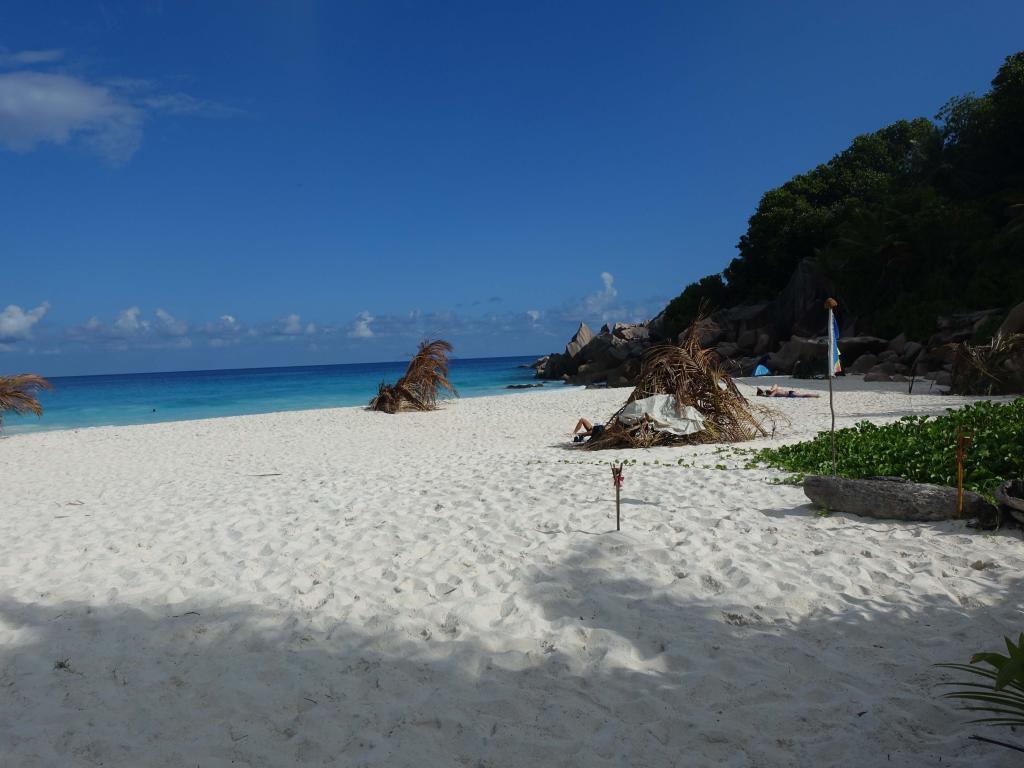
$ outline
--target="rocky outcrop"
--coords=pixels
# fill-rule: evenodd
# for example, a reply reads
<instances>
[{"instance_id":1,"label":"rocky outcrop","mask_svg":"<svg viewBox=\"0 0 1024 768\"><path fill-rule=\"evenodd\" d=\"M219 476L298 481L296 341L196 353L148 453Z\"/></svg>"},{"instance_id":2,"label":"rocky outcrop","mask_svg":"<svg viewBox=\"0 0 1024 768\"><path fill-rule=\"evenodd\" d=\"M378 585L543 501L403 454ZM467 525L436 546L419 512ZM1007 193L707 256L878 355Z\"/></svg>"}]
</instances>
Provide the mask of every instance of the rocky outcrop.
<instances>
[{"instance_id":1,"label":"rocky outcrop","mask_svg":"<svg viewBox=\"0 0 1024 768\"><path fill-rule=\"evenodd\" d=\"M867 354L881 355L887 352L898 355L890 346L891 342L885 339L871 336L853 336L851 337L841 337L839 341L839 347L843 359L852 363L860 357Z\"/></svg>"},{"instance_id":2,"label":"rocky outcrop","mask_svg":"<svg viewBox=\"0 0 1024 768\"><path fill-rule=\"evenodd\" d=\"M790 340L783 342L778 351L768 357L767 367L774 372L785 373L792 373L798 361L819 358L824 361L827 354L827 341L823 338L810 339L794 335Z\"/></svg>"},{"instance_id":3,"label":"rocky outcrop","mask_svg":"<svg viewBox=\"0 0 1024 768\"><path fill-rule=\"evenodd\" d=\"M826 318L822 309L825 299L833 295L834 286L814 260L806 259L800 263L782 292L773 301L748 304L716 311L700 324L701 342L705 347L734 344L736 348L725 347L730 359L762 357L792 338L808 339L822 336L826 331ZM797 359L793 360L784 372L790 372ZM782 359L787 359L791 351L785 351Z\"/></svg>"},{"instance_id":4,"label":"rocky outcrop","mask_svg":"<svg viewBox=\"0 0 1024 768\"><path fill-rule=\"evenodd\" d=\"M833 292L832 283L812 259L800 263L784 290L774 300L718 310L701 322L698 331L702 346L714 349L736 374L749 375L763 357L794 337L805 340L822 335L826 330L822 304ZM550 356L549 364L541 375L546 378L561 378L576 382L601 375L627 360L639 357L648 345L662 341L678 341L666 337L664 317L662 313L646 323L604 327L574 356L568 346L565 354ZM778 370L790 372L800 353L782 366ZM872 339L863 349L873 349L878 343ZM783 360L790 358L792 349L781 352ZM812 354L803 344L800 351ZM880 340L883 349L888 342Z\"/></svg>"},{"instance_id":5,"label":"rocky outcrop","mask_svg":"<svg viewBox=\"0 0 1024 768\"><path fill-rule=\"evenodd\" d=\"M581 322L580 326L565 348L564 354L571 359L575 359L583 348L593 339L593 335L586 323Z\"/></svg>"},{"instance_id":6,"label":"rocky outcrop","mask_svg":"<svg viewBox=\"0 0 1024 768\"><path fill-rule=\"evenodd\" d=\"M1012 308L998 329L998 333L1004 336L1020 333L1024 333L1024 302L1021 303Z\"/></svg>"},{"instance_id":7,"label":"rocky outcrop","mask_svg":"<svg viewBox=\"0 0 1024 768\"><path fill-rule=\"evenodd\" d=\"M937 317L937 331L928 341L928 348L949 344L954 344L970 340L998 317L1001 313L997 308Z\"/></svg>"},{"instance_id":8,"label":"rocky outcrop","mask_svg":"<svg viewBox=\"0 0 1024 768\"><path fill-rule=\"evenodd\" d=\"M860 356L855 361L847 370L849 373L860 374L866 374L872 370L879 362L877 356L869 353Z\"/></svg>"},{"instance_id":9,"label":"rocky outcrop","mask_svg":"<svg viewBox=\"0 0 1024 768\"><path fill-rule=\"evenodd\" d=\"M827 350L825 299L833 295L836 288L813 259L802 260L784 288L774 300L717 310L700 322L696 330L703 347L713 350L731 375L748 376L763 361L773 373L807 376L825 374ZM1000 311L984 310L939 317L935 334L924 344L909 339L902 333L890 339L856 333L857 318L840 317L844 334L839 341L843 368L846 373L864 374L867 381L900 381L912 376L927 377L937 384L948 382L956 352L956 344L991 331ZM639 370L641 356L654 343L679 341L666 336L664 312L646 323L605 325L595 335L583 322L562 353L554 353L531 364L540 379L559 379L574 384L586 385L631 386ZM1024 302L1008 313L1001 327L1009 332L1024 331Z\"/></svg>"},{"instance_id":10,"label":"rocky outcrop","mask_svg":"<svg viewBox=\"0 0 1024 768\"><path fill-rule=\"evenodd\" d=\"M545 369L550 358L550 355L545 355L538 358L532 363L526 364L518 367L526 368L530 368L535 371L535 375L539 378L543 378Z\"/></svg>"},{"instance_id":11,"label":"rocky outcrop","mask_svg":"<svg viewBox=\"0 0 1024 768\"><path fill-rule=\"evenodd\" d=\"M822 308L825 300L836 295L835 288L831 280L812 259L804 259L799 264L788 284L773 302L773 314L775 338L779 339L786 338L787 334L799 336L814 336L825 332L826 319Z\"/></svg>"},{"instance_id":12,"label":"rocky outcrop","mask_svg":"<svg viewBox=\"0 0 1024 768\"><path fill-rule=\"evenodd\" d=\"M610 386L630 386L639 371L639 359L651 344L651 333L647 324L627 324L617 323L613 326L604 325L597 334L592 333L586 323L582 323L563 353L556 353L549 356L543 367L538 369L538 378L561 379L573 385L590 385L606 383Z\"/></svg>"},{"instance_id":13,"label":"rocky outcrop","mask_svg":"<svg viewBox=\"0 0 1024 768\"><path fill-rule=\"evenodd\" d=\"M553 353L546 358L542 371L538 371L538 377L549 379L556 379L575 374L582 361L581 355L582 351L593 339L593 334L585 322L581 322L576 332L567 344L563 353Z\"/></svg>"}]
</instances>

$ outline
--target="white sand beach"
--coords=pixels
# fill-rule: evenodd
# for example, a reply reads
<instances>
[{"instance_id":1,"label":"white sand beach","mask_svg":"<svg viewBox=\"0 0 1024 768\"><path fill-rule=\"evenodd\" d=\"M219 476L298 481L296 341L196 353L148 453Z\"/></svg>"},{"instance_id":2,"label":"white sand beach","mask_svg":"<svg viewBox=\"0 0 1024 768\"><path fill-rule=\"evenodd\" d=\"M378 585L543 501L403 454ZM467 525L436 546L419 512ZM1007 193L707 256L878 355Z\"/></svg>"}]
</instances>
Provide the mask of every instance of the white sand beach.
<instances>
[{"instance_id":1,"label":"white sand beach","mask_svg":"<svg viewBox=\"0 0 1024 768\"><path fill-rule=\"evenodd\" d=\"M1020 628L1024 555L1020 531L974 532L959 522L922 525L815 514L799 487L770 484L779 472L742 469L745 459L711 447L589 453L568 448L568 432L579 415L602 421L624 400L629 390L544 391L455 401L437 413L386 415L350 408L14 436L0 441L0 763L5 768L45 766L602 766L1017 765L1013 752L966 740L980 729L937 695L935 661L963 661ZM852 378L839 381L839 424L940 411L964 400L927 394L907 396L904 385L871 385ZM792 422L780 428L776 440L803 439L828 426L828 399L769 401ZM622 532L614 532L614 497L607 460L638 458L626 471ZM822 389L823 381L786 385Z\"/></svg>"}]
</instances>

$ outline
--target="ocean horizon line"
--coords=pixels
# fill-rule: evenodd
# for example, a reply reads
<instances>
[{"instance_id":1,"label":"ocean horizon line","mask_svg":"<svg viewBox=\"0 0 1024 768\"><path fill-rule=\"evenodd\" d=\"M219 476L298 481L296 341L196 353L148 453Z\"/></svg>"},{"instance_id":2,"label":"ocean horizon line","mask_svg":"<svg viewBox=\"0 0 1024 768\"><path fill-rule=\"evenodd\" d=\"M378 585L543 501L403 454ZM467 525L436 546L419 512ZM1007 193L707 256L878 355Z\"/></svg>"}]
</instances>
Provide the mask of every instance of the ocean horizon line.
<instances>
[{"instance_id":1,"label":"ocean horizon line","mask_svg":"<svg viewBox=\"0 0 1024 768\"><path fill-rule=\"evenodd\" d=\"M323 363L273 366L275 365L216 368L197 368L145 371L110 372L104 373L42 375L49 381L68 379L87 379L109 377L136 376L180 375L210 373L237 373L282 370L369 366L390 366L408 364L408 359L402 360L370 361L335 363ZM473 362L495 361L530 358L538 359L547 353L536 354L466 357L455 355L450 356L450 361Z\"/></svg>"}]
</instances>

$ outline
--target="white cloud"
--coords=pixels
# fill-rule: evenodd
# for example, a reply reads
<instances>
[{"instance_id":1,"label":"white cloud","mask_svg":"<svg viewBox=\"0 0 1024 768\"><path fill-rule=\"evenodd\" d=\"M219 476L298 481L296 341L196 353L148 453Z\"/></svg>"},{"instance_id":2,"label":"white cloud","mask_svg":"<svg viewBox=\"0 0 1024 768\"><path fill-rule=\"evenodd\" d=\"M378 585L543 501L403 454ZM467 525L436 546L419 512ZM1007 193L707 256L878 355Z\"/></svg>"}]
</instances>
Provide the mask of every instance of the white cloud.
<instances>
[{"instance_id":1,"label":"white cloud","mask_svg":"<svg viewBox=\"0 0 1024 768\"><path fill-rule=\"evenodd\" d=\"M293 313L279 320L275 327L274 331L278 334L283 335L296 335L302 332L301 318L299 314Z\"/></svg>"},{"instance_id":2,"label":"white cloud","mask_svg":"<svg viewBox=\"0 0 1024 768\"><path fill-rule=\"evenodd\" d=\"M137 305L124 310L119 313L113 324L114 329L122 335L133 335L140 332L145 332L149 327L148 321L141 319L141 310Z\"/></svg>"},{"instance_id":3,"label":"white cloud","mask_svg":"<svg viewBox=\"0 0 1024 768\"><path fill-rule=\"evenodd\" d=\"M188 324L176 318L168 312L160 308L154 310L155 322L145 318L139 306L132 306L119 312L111 324L107 325L97 317L93 316L80 326L69 328L67 332L69 336L80 341L103 340L122 342L129 340L136 340L141 343L152 345L188 346L192 343L187 336L189 329Z\"/></svg>"},{"instance_id":4,"label":"white cloud","mask_svg":"<svg viewBox=\"0 0 1024 768\"><path fill-rule=\"evenodd\" d=\"M80 136L89 147L113 163L123 163L133 155L141 141L144 112L121 98L110 87L92 84L67 75L25 71L0 74L0 143L15 152L29 152L42 143L67 144L74 136Z\"/></svg>"},{"instance_id":5,"label":"white cloud","mask_svg":"<svg viewBox=\"0 0 1024 768\"><path fill-rule=\"evenodd\" d=\"M230 314L224 314L219 317L217 321L207 322L199 326L199 331L210 336L229 334L238 334L242 329L242 324L238 321L236 317Z\"/></svg>"},{"instance_id":6,"label":"white cloud","mask_svg":"<svg viewBox=\"0 0 1024 768\"><path fill-rule=\"evenodd\" d=\"M133 305L105 321L95 316L76 326L36 333L32 344L41 350L49 342L62 340L73 343L77 349L113 350L182 348L199 345L220 348L237 346L254 349L269 342L310 349L349 350L368 339L383 347L404 340L439 337L454 340L457 344L479 345L481 339L517 339L520 343L543 336L567 337L582 319L591 324L616 320L634 322L648 319L644 307L664 305L664 301L654 296L646 302L620 301L613 274L605 272L600 273L600 289L559 306L464 314L456 311L422 311L418 309L392 314L361 311L347 323L335 325L304 320L299 313L287 314L272 322L242 323L234 314L223 314L210 321L186 322L161 307L151 311ZM0 314L0 345L11 346L12 327L23 329L45 314L48 304L27 312L12 306ZM20 329L21 338L29 331Z\"/></svg>"},{"instance_id":7,"label":"white cloud","mask_svg":"<svg viewBox=\"0 0 1024 768\"><path fill-rule=\"evenodd\" d=\"M16 305L8 305L0 314L0 342L9 342L29 338L33 327L47 312L50 306L46 301L35 308L27 311Z\"/></svg>"},{"instance_id":8,"label":"white cloud","mask_svg":"<svg viewBox=\"0 0 1024 768\"><path fill-rule=\"evenodd\" d=\"M150 81L128 78L111 78L97 82L69 74L38 71L37 68L0 73L0 144L13 152L27 153L46 143L64 145L77 140L115 165L127 162L141 145L145 120L154 115L201 115L209 117L222 117L238 114L238 110L184 93L161 91ZM0 51L0 68L30 67L59 60L64 55L59 49L15 52Z\"/></svg>"},{"instance_id":9,"label":"white cloud","mask_svg":"<svg viewBox=\"0 0 1024 768\"><path fill-rule=\"evenodd\" d=\"M198 326L196 332L206 337L208 346L220 348L239 343L245 332L243 325L236 317L230 314L223 314L215 321L206 322Z\"/></svg>"},{"instance_id":10,"label":"white cloud","mask_svg":"<svg viewBox=\"0 0 1024 768\"><path fill-rule=\"evenodd\" d=\"M209 100L199 99L184 93L157 93L140 97L136 103L150 111L174 115L200 115L208 117L227 117L240 114L239 110Z\"/></svg>"},{"instance_id":11,"label":"white cloud","mask_svg":"<svg viewBox=\"0 0 1024 768\"><path fill-rule=\"evenodd\" d=\"M63 51L59 49L47 49L45 50L29 50L13 52L5 51L0 51L0 67L10 68L55 62L63 58Z\"/></svg>"},{"instance_id":12,"label":"white cloud","mask_svg":"<svg viewBox=\"0 0 1024 768\"><path fill-rule=\"evenodd\" d=\"M348 336L352 338L370 338L374 336L374 332L370 325L376 318L367 311L363 311L357 316L352 329L348 332Z\"/></svg>"},{"instance_id":13,"label":"white cloud","mask_svg":"<svg viewBox=\"0 0 1024 768\"><path fill-rule=\"evenodd\" d=\"M155 314L161 325L161 330L168 335L175 336L184 336L188 331L188 324L173 317L171 314L160 308L156 308Z\"/></svg>"},{"instance_id":14,"label":"white cloud","mask_svg":"<svg viewBox=\"0 0 1024 768\"><path fill-rule=\"evenodd\" d=\"M597 315L603 315L611 305L613 305L617 297L618 292L614 284L614 276L610 273L606 271L600 274L603 285L602 290L589 295L584 300L584 309L588 314Z\"/></svg>"},{"instance_id":15,"label":"white cloud","mask_svg":"<svg viewBox=\"0 0 1024 768\"><path fill-rule=\"evenodd\" d=\"M612 317L621 320L629 319L630 312L618 303L618 291L615 285L615 278L610 272L604 271L599 274L603 286L600 290L585 296L578 305L570 306L564 314L575 316L577 320L584 319L599 320L603 322L609 322Z\"/></svg>"}]
</instances>

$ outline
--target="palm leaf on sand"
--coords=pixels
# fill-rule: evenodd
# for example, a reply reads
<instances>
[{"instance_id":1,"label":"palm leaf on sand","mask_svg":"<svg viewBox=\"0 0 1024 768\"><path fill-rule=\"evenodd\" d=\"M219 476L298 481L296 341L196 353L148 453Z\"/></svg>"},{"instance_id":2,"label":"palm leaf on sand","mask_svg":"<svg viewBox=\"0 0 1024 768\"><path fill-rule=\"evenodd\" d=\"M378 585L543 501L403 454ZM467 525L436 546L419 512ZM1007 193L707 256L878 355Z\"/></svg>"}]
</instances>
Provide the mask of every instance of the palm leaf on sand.
<instances>
[{"instance_id":1,"label":"palm leaf on sand","mask_svg":"<svg viewBox=\"0 0 1024 768\"><path fill-rule=\"evenodd\" d=\"M44 378L35 374L20 374L12 376L0 376L0 427L2 427L3 417L7 411L18 415L33 414L41 417L43 410L37 398L38 391L45 389L52 389L50 383Z\"/></svg>"},{"instance_id":2,"label":"palm leaf on sand","mask_svg":"<svg viewBox=\"0 0 1024 768\"><path fill-rule=\"evenodd\" d=\"M969 722L997 726L1006 726L1014 728L1024 726L1024 633L1020 633L1017 643L1008 637L1003 637L1009 654L983 652L972 655L970 664L946 663L935 665L972 676L962 680L940 683L941 686L956 688L943 694L943 697L957 701L963 710L988 716L980 716ZM981 737L975 736L973 738L1024 752L1024 747Z\"/></svg>"},{"instance_id":3,"label":"palm leaf on sand","mask_svg":"<svg viewBox=\"0 0 1024 768\"><path fill-rule=\"evenodd\" d=\"M444 394L457 395L456 390L449 380L449 355L453 349L452 344L444 340L424 340L411 360L404 375L394 384L381 383L377 394L369 403L370 410L394 413L403 410L428 411L437 409L439 400Z\"/></svg>"},{"instance_id":4,"label":"palm leaf on sand","mask_svg":"<svg viewBox=\"0 0 1024 768\"><path fill-rule=\"evenodd\" d=\"M674 396L678 409L693 406L704 415L705 429L692 435L676 436L657 431L647 422L627 426L618 420L622 408L613 415L600 435L584 444L591 449L650 447L656 445L728 442L737 442L769 435L765 425L774 417L769 409L753 405L741 394L713 351L701 346L698 331L700 316L684 335L679 344L664 344L653 347L644 355L636 387L623 406L640 399L659 394Z\"/></svg>"}]
</instances>

